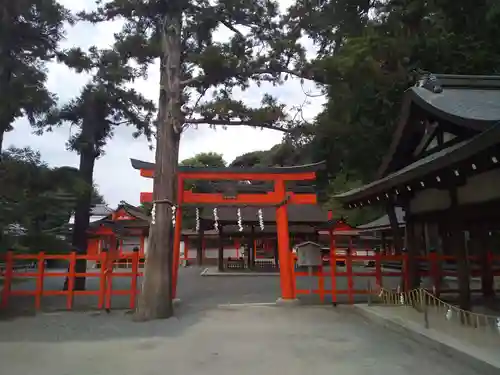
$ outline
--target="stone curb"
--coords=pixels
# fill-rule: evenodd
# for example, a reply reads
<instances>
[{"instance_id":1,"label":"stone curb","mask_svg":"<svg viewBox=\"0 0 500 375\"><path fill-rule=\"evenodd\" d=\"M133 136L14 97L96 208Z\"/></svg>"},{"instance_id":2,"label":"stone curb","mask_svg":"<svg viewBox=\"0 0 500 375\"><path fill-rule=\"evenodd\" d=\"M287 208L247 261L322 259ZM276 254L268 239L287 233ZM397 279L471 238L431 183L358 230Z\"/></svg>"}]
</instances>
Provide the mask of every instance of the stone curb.
<instances>
[{"instance_id":1,"label":"stone curb","mask_svg":"<svg viewBox=\"0 0 500 375\"><path fill-rule=\"evenodd\" d=\"M369 310L367 305L357 304L354 307L354 311L366 318L391 330L405 335L410 338L424 345L456 359L466 365L484 375L498 375L500 372L500 363L492 363L479 352L472 354L466 350L467 348L463 347L458 340L436 331L432 329L428 329L413 322L405 321L401 319L392 319L372 310Z\"/></svg>"},{"instance_id":2,"label":"stone curb","mask_svg":"<svg viewBox=\"0 0 500 375\"><path fill-rule=\"evenodd\" d=\"M229 271L225 272L218 272L210 271L210 269L209 268L205 268L200 274L200 276L208 277L214 276L212 277L237 276L251 276L249 277L256 276L279 276L279 273L263 272L233 272Z\"/></svg>"}]
</instances>

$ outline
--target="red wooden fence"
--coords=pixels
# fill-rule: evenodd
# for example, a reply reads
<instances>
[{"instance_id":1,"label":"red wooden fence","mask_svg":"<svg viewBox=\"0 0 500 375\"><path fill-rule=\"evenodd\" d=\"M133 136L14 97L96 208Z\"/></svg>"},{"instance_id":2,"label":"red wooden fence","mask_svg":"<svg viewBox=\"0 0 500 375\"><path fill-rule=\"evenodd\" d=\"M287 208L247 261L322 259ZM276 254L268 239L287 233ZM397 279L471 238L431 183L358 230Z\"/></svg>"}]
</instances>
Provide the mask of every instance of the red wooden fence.
<instances>
[{"instance_id":1,"label":"red wooden fence","mask_svg":"<svg viewBox=\"0 0 500 375\"><path fill-rule=\"evenodd\" d=\"M111 309L111 296L126 295L130 296L129 306L132 310L135 306L138 286L137 280L142 274L139 270L140 254L136 252L114 256L106 252L96 255L78 255L74 252L66 255L54 255L41 252L37 254L16 254L8 251L5 258L5 267L2 271L4 282L1 297L0 307L5 308L9 305L10 296L35 296L35 309L41 309L42 297L60 295L66 296L66 309L72 309L74 297L79 295L92 296L98 296L98 309ZM75 277L88 277L99 278L99 290L75 290ZM67 290L44 290L44 280L51 277L68 277L68 285ZM16 278L32 278L36 279L35 288L30 290L17 290L12 288L12 281ZM90 261L94 261L101 266L90 272L75 273L76 260L83 259ZM45 270L45 260L63 260L68 262L67 272ZM18 272L14 266L16 261L36 261L36 269L26 272ZM122 277L131 279L130 288L125 290L112 289L113 278ZM126 272L117 272L112 265L119 260L131 261L131 269Z\"/></svg>"},{"instance_id":2,"label":"red wooden fence","mask_svg":"<svg viewBox=\"0 0 500 375\"><path fill-rule=\"evenodd\" d=\"M103 253L96 255L81 255L74 253L63 255L54 255L41 252L37 254L16 254L8 251L4 259L5 267L0 270L4 282L1 297L0 307L4 308L8 307L10 298L14 296L34 296L36 309L40 309L42 304L42 298L46 296L62 295L66 297L66 309L72 309L75 295L98 296L98 309L110 309L112 296L129 296L129 305L131 309L135 308L138 291L138 277L143 275L139 270L140 256L138 252L116 255L108 253ZM383 286L383 277L400 277L405 288L409 286L408 255L388 255L378 253L374 255L346 255L341 258L346 261L344 270L331 266L326 271L324 267L317 268L312 275L318 278L317 290L302 290L294 287L296 295L313 293L319 295L321 301L325 301L325 296L331 295L332 301L336 303L339 295L348 295L348 303L354 303L354 295L365 295L371 292L369 288L363 289L355 289L355 278L364 277L373 277L377 285ZM441 263L455 261L455 257L438 255L434 252L426 256L422 256L415 258L420 262L419 273L421 277L428 276L433 280L434 285L438 285L442 276L457 276L457 271L442 269ZM44 290L44 280L51 277L68 277L68 290ZM75 277L99 278L99 290L75 290ZM75 267L77 259L84 259L88 261L95 261L101 267L84 273L75 273ZM12 288L12 281L17 278L30 278L35 279L35 288L28 290L18 290ZM68 262L68 268L64 273L59 270L55 272L45 268L45 260L63 260ZM130 278L130 288L123 290L113 288L113 278ZM15 267L17 261L32 262L37 265L35 269L22 272ZM115 271L114 264L119 261L125 261L131 264L131 269L124 272L119 269ZM360 271L352 265L369 261L373 262L375 267ZM339 289L337 283L339 277L347 277L347 289ZM296 270L293 264L294 279L296 285L296 277L309 276L308 272ZM399 262L400 269L392 270L383 266L387 262ZM490 253L488 257L488 263L500 262L500 256L494 256ZM471 276L481 276L481 270L471 269ZM330 264L335 265L337 260L334 253L330 258ZM330 288L325 288L325 278L330 278ZM478 263L478 257L471 256L468 261ZM493 275L500 276L500 268L492 271ZM436 293L452 292L457 290L441 290ZM427 266L425 270L420 269L421 264Z\"/></svg>"},{"instance_id":3,"label":"red wooden fence","mask_svg":"<svg viewBox=\"0 0 500 375\"><path fill-rule=\"evenodd\" d=\"M337 302L339 295L347 295L349 304L354 303L354 295L366 295L373 292L368 288L364 289L355 289L354 280L358 277L370 277L375 279L375 285L383 287L383 277L400 277L403 288L407 291L410 283L409 276L409 254L397 255L390 255L378 253L371 255L350 255L342 256L341 260L345 260L345 270L339 270L335 266L337 259L333 251L330 258L330 269L325 273L325 267L321 266L313 271L312 276L317 277L317 290L295 289L296 295L318 294L323 303L326 295L330 295L332 302ZM420 277L430 277L434 286L438 286L442 277L447 276L458 277L458 271L442 269L441 264L452 262L456 265L456 257L431 253L427 255L414 258L418 263L418 273ZM353 265L372 261L375 267L366 269L361 272L356 270ZM492 268L495 261L500 267L500 256L495 256L489 251L488 256L488 263ZM338 277L347 277L347 289L338 289ZM294 278L311 276L307 271L299 271L294 268ZM458 292L458 289L434 289L433 292L437 294L443 293ZM471 269L470 277L479 277L482 273L480 269ZM399 263L401 269L392 269L388 266L383 266L388 262ZM480 260L478 256L469 256L469 262L478 264ZM329 289L325 289L325 280L328 276L331 284ZM500 268L491 270L494 276L500 276ZM422 265L427 265L426 269L421 269ZM477 290L470 290L476 292Z\"/></svg>"}]
</instances>

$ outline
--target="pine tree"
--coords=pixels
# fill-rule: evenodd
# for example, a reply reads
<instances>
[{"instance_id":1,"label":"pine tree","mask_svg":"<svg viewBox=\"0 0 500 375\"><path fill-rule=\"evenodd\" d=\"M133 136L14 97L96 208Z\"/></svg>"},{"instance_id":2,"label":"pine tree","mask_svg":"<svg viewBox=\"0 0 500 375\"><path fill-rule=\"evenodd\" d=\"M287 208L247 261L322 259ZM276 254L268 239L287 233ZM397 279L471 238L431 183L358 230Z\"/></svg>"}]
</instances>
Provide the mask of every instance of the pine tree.
<instances>
[{"instance_id":1,"label":"pine tree","mask_svg":"<svg viewBox=\"0 0 500 375\"><path fill-rule=\"evenodd\" d=\"M284 106L269 95L264 95L260 108L250 108L240 101L233 99L233 89L238 88L247 89L251 82L281 84L290 76L321 80L321 76L306 61L304 49L298 41L301 35L300 30L288 28L286 21L280 18L277 1L268 0L222 0L210 2L206 0L114 0L99 2L99 10L91 14L81 14L85 18L93 22L118 19L125 19L125 26L117 38L116 47L122 55L127 55L142 64L150 64L156 59L160 59L160 80L159 109L157 124L156 164L153 195L155 201L174 202L177 188L175 175L177 166L180 135L186 127L195 125L222 126L233 126L244 125L272 129L287 132L300 127L294 119L287 116ZM171 294L172 225L171 220L172 207L168 204L159 204L156 210L156 224L151 227L145 278L136 316L140 320L170 317L173 313ZM215 30L223 30L228 36L227 42L214 41ZM203 101L203 96L212 91L212 99Z\"/></svg>"},{"instance_id":2,"label":"pine tree","mask_svg":"<svg viewBox=\"0 0 500 375\"><path fill-rule=\"evenodd\" d=\"M96 159L103 155L103 147L111 138L116 127L122 125L129 125L135 127L134 138L144 134L150 140L152 117L155 110L154 104L145 98L127 85L140 75L139 71L131 67L116 50L100 50L92 48L86 53L79 49L72 49L59 54L59 59L78 72L85 71L93 73L93 77L82 89L80 95L51 113L43 124L43 129L50 129L54 126L69 122L75 130L68 142L68 148L78 153L80 157L79 171L81 179L85 185L76 206L72 240L72 245L77 252L85 253L87 248L87 231L89 223L92 200L94 166ZM86 260L78 260L76 266L76 273L84 273L86 268ZM76 278L75 289L85 289L85 278Z\"/></svg>"},{"instance_id":3,"label":"pine tree","mask_svg":"<svg viewBox=\"0 0 500 375\"><path fill-rule=\"evenodd\" d=\"M47 77L45 63L53 57L59 42L63 37L63 25L65 21L71 21L70 13L55 0L15 0L11 1L1 1L0 8L0 91L2 93L0 103L0 153L1 155L4 134L12 129L13 121L25 115L33 126L55 103L55 97L45 87Z\"/></svg>"}]
</instances>

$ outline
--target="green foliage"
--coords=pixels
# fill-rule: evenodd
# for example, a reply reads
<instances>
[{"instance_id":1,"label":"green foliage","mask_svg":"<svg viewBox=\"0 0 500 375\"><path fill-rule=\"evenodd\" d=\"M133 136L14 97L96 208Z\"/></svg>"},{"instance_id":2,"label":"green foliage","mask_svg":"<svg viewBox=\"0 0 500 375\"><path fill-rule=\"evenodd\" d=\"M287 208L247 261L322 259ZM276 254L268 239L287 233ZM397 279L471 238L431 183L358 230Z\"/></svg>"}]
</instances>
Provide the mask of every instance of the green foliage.
<instances>
[{"instance_id":1,"label":"green foliage","mask_svg":"<svg viewBox=\"0 0 500 375\"><path fill-rule=\"evenodd\" d=\"M312 154L309 145L300 147L291 142L283 141L283 142L266 151L256 151L244 154L237 157L231 162L230 166L235 167L255 167L278 166L288 166L306 164L311 162L312 158Z\"/></svg>"},{"instance_id":2,"label":"green foliage","mask_svg":"<svg viewBox=\"0 0 500 375\"><path fill-rule=\"evenodd\" d=\"M127 85L140 75L139 71L128 65L126 60L115 50L99 50L93 47L86 53L77 48L62 52L58 56L61 61L78 72L86 71L93 74L92 79L83 88L79 96L71 100L59 108L53 110L40 125L42 129L50 131L52 127L67 122L77 127L77 131L73 133L68 142L68 148L81 153L85 148L90 148L95 157L102 155L104 145L112 137L114 128L121 125L130 125L135 127L134 137L138 137L143 134L150 140L152 136L151 126L155 108L153 103Z\"/></svg>"},{"instance_id":3,"label":"green foliage","mask_svg":"<svg viewBox=\"0 0 500 375\"><path fill-rule=\"evenodd\" d=\"M83 184L76 169L70 167L50 168L41 160L40 153L30 148L19 149L11 148L4 152L0 169L2 183L0 187L0 249L14 248L19 250L32 251L55 251L69 246L58 237L68 234L68 221L75 208L75 202L82 193ZM93 188L93 203L102 203L102 196Z\"/></svg>"},{"instance_id":4,"label":"green foliage","mask_svg":"<svg viewBox=\"0 0 500 375\"><path fill-rule=\"evenodd\" d=\"M336 194L352 189L357 188L363 185L362 181L355 179L343 173L338 173L336 177L330 180L327 189L328 200L322 205L326 208L332 210L334 218L345 218L349 224L354 226L366 223L380 217L384 212L383 208L379 207L371 207L359 209L345 209L333 196Z\"/></svg>"},{"instance_id":5,"label":"green foliage","mask_svg":"<svg viewBox=\"0 0 500 375\"><path fill-rule=\"evenodd\" d=\"M278 15L278 3L274 1L202 1L182 0L166 3L161 0L146 1L124 0L98 1L99 8L96 12L79 14L82 18L94 22L119 19L126 21L123 29L117 36L115 48L123 56L128 56L142 66L148 65L158 58L165 62L168 54L162 36L175 27L173 19L182 19L182 23L176 35L180 38L175 48L180 48L181 77L174 77L180 79L181 92L179 100L182 107L175 114L184 126L204 124L211 126L229 126L246 125L274 129L287 132L294 128L300 128L301 123L287 114L283 105L269 95L264 95L260 107L252 108L233 98L233 89L237 87L243 89L248 88L251 82L281 84L290 76L312 78L311 66L307 63L303 46L298 41L301 36L300 30L291 30ZM215 31L225 31L229 40L222 42L214 39ZM211 99L204 99L207 93L212 95Z\"/></svg>"},{"instance_id":6,"label":"green foliage","mask_svg":"<svg viewBox=\"0 0 500 375\"><path fill-rule=\"evenodd\" d=\"M45 62L53 57L59 41L63 38L63 23L71 20L69 12L55 0L18 0L14 1L3 1L0 7L0 12L2 21L0 27L0 91L4 94L0 103L0 153L2 149L2 142L4 133L11 130L13 122L24 115L33 126L55 103L55 97L46 90L45 83L47 77L46 73Z\"/></svg>"},{"instance_id":7,"label":"green foliage","mask_svg":"<svg viewBox=\"0 0 500 375\"><path fill-rule=\"evenodd\" d=\"M193 157L183 160L180 164L181 166L204 167L222 168L226 167L226 163L223 158L222 154L217 153L213 152L203 152L198 154Z\"/></svg>"},{"instance_id":8,"label":"green foliage","mask_svg":"<svg viewBox=\"0 0 500 375\"><path fill-rule=\"evenodd\" d=\"M184 160L180 162L180 166L205 167L222 168L226 167L226 163L223 158L222 154L220 154L213 152L204 152L195 155L195 156ZM196 212L194 207L185 207L182 212L183 220L183 228L190 228L194 229L196 224ZM200 181L191 181L187 180L189 181L185 181L185 189L189 190L195 188L197 183ZM203 185L209 189L211 188L209 183Z\"/></svg>"},{"instance_id":9,"label":"green foliage","mask_svg":"<svg viewBox=\"0 0 500 375\"><path fill-rule=\"evenodd\" d=\"M290 20L301 26L316 42L320 53L316 65L323 70L325 79L329 84L326 91L328 99L327 108L316 118L311 149L315 160L327 159L329 179L335 181L339 175L346 177L346 186L338 190L348 190L352 183L368 182L374 178L389 145L400 112L403 93L424 72L459 74L496 74L500 72L500 46L497 41L500 34L500 27L497 2L486 0L475 1L459 0L429 1L410 0L400 1L327 0L313 5L299 1L290 9Z\"/></svg>"}]
</instances>

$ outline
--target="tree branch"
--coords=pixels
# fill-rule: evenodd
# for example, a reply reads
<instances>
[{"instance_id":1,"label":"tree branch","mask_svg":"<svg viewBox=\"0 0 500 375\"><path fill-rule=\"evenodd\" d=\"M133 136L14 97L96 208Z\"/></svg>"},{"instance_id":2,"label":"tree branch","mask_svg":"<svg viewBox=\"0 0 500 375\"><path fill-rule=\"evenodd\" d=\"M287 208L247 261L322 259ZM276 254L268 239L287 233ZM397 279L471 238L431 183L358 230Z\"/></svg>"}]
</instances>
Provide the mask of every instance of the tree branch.
<instances>
[{"instance_id":1,"label":"tree branch","mask_svg":"<svg viewBox=\"0 0 500 375\"><path fill-rule=\"evenodd\" d=\"M272 75L283 74L287 74L292 75L298 78L312 80L315 78L313 72L302 72L294 70L289 69L284 67L278 68L263 68L250 71L246 72L241 72L234 75L234 78L246 78L248 79L256 75L261 75L268 74ZM191 78L187 80L181 81L181 87L194 86L201 86L205 80L209 79L209 75L199 75L199 76ZM316 82L325 84L327 83L318 81Z\"/></svg>"},{"instance_id":2,"label":"tree branch","mask_svg":"<svg viewBox=\"0 0 500 375\"><path fill-rule=\"evenodd\" d=\"M290 133L293 129L287 129L276 125L268 124L250 120L229 120L231 121L214 119L202 118L197 119L192 119L186 120L186 124L201 124L227 126L249 126L279 131L285 133Z\"/></svg>"}]
</instances>

